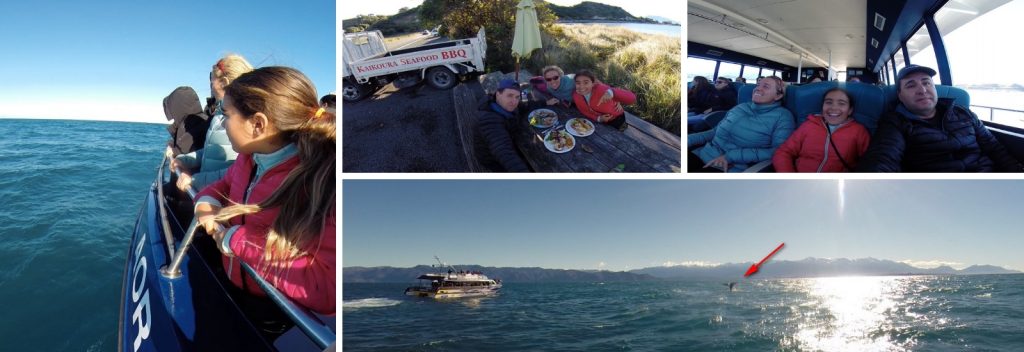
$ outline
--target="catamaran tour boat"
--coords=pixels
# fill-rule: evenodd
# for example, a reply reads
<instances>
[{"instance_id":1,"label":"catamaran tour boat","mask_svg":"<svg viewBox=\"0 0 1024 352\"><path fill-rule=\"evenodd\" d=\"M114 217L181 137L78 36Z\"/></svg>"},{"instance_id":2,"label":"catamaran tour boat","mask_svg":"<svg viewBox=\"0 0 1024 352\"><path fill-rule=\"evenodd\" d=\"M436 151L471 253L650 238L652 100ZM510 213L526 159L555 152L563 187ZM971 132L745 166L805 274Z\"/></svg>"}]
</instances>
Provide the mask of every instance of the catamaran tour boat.
<instances>
[{"instance_id":1,"label":"catamaran tour boat","mask_svg":"<svg viewBox=\"0 0 1024 352\"><path fill-rule=\"evenodd\" d=\"M118 351L320 351L336 349L335 316L320 315L295 304L264 280L248 265L238 262L248 274L247 278L261 287L272 302L267 310L275 310L290 321L277 326L278 330L271 332L252 311L243 309L245 299L224 276L219 252L209 236L196 236L196 222L177 218L165 199L162 187L167 161L166 157L157 171L157 177L147 194L132 234L125 265L121 292L118 331ZM188 195L194 197L194 189Z\"/></svg>"},{"instance_id":2,"label":"catamaran tour boat","mask_svg":"<svg viewBox=\"0 0 1024 352\"><path fill-rule=\"evenodd\" d=\"M454 266L448 266L448 273L429 273L421 275L417 278L421 284L409 287L405 290L405 295L420 297L431 297L436 299L455 298L478 297L491 296L497 294L502 285L500 280L491 279L479 272L457 270ZM442 263L440 267L447 266ZM439 263L442 262L435 256Z\"/></svg>"}]
</instances>

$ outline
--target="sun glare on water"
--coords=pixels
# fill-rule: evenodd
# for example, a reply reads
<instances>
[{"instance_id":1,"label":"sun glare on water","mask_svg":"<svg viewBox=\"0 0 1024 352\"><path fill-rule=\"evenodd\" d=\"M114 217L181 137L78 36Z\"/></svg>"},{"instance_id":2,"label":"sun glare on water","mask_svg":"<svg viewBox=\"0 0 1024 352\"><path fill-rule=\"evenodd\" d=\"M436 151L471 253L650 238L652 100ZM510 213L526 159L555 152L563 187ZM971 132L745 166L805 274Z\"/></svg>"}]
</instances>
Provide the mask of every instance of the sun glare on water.
<instances>
[{"instance_id":1,"label":"sun glare on water","mask_svg":"<svg viewBox=\"0 0 1024 352\"><path fill-rule=\"evenodd\" d=\"M818 308L810 312L804 312L802 317L797 318L797 328L793 337L800 347L809 350L834 351L901 351L906 349L906 341L895 341L886 334L881 334L877 332L889 324L887 313L892 311L897 305L896 298L900 293L903 283L899 277L832 277L805 280L805 289L811 304Z\"/></svg>"}]
</instances>

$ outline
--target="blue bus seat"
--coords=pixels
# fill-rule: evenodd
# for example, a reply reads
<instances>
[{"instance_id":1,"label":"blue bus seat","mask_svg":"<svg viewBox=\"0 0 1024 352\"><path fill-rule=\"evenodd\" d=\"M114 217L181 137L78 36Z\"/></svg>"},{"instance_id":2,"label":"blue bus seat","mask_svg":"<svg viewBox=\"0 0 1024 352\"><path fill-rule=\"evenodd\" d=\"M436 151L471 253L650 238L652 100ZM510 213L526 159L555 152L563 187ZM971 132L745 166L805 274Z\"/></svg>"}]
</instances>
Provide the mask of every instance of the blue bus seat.
<instances>
[{"instance_id":1,"label":"blue bus seat","mask_svg":"<svg viewBox=\"0 0 1024 352\"><path fill-rule=\"evenodd\" d=\"M950 98L954 99L954 104L969 109L970 107L970 96L966 91L958 87L942 85L935 86L938 98ZM895 85L890 85L885 87L884 91L886 99L886 109L894 109L898 103L898 98Z\"/></svg>"},{"instance_id":2,"label":"blue bus seat","mask_svg":"<svg viewBox=\"0 0 1024 352\"><path fill-rule=\"evenodd\" d=\"M833 88L838 87L845 89L854 99L854 111L853 116L855 120L865 126L872 134L886 108L886 101L882 88L873 85L857 82L817 82L796 87L792 95L786 99L791 100L790 109L794 114L798 126L805 121L809 114L821 114L825 92Z\"/></svg>"},{"instance_id":3,"label":"blue bus seat","mask_svg":"<svg viewBox=\"0 0 1024 352\"><path fill-rule=\"evenodd\" d=\"M738 93L742 86L746 85L745 84L740 82L735 82L735 81L731 83L731 84Z\"/></svg>"}]
</instances>

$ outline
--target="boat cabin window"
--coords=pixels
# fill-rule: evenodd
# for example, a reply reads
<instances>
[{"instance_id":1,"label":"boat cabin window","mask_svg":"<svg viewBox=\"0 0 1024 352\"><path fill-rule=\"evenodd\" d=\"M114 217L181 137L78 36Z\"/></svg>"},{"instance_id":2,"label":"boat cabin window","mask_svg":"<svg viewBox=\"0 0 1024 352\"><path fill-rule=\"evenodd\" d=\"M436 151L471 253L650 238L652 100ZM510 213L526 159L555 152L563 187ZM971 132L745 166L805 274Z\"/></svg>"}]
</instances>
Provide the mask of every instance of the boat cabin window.
<instances>
[{"instance_id":1,"label":"boat cabin window","mask_svg":"<svg viewBox=\"0 0 1024 352\"><path fill-rule=\"evenodd\" d=\"M931 44L932 40L929 34L926 26L922 26L907 42L907 49L910 56L910 62L916 65L926 66L938 70L939 66L936 59L934 48ZM940 83L940 78L938 74L935 78L936 85Z\"/></svg>"},{"instance_id":2,"label":"boat cabin window","mask_svg":"<svg viewBox=\"0 0 1024 352\"><path fill-rule=\"evenodd\" d=\"M710 80L714 79L716 63L715 61L694 57L687 57L686 62L687 82L692 82L694 77L698 76L702 76Z\"/></svg>"},{"instance_id":3,"label":"boat cabin window","mask_svg":"<svg viewBox=\"0 0 1024 352\"><path fill-rule=\"evenodd\" d=\"M1020 45L1015 41L1007 39L1020 32L1020 14L1024 13L1024 1L1011 1L985 12L971 8L975 4L950 1L935 14L936 25L943 36L943 41L951 68L951 77L954 85L967 91L971 99L971 109L983 121L1020 128L1024 128L1024 71L1015 68L1020 57Z\"/></svg>"},{"instance_id":4,"label":"boat cabin window","mask_svg":"<svg viewBox=\"0 0 1024 352\"><path fill-rule=\"evenodd\" d=\"M895 63L895 67L894 71L897 72L906 66L906 65L903 54L903 49L901 48L894 54L893 61Z\"/></svg>"},{"instance_id":5,"label":"boat cabin window","mask_svg":"<svg viewBox=\"0 0 1024 352\"><path fill-rule=\"evenodd\" d=\"M734 80L737 76L739 78L741 66L738 64L726 62L722 61L719 68L717 77L727 77ZM713 78L708 77L709 81Z\"/></svg>"},{"instance_id":6,"label":"boat cabin window","mask_svg":"<svg viewBox=\"0 0 1024 352\"><path fill-rule=\"evenodd\" d=\"M764 75L762 72L766 70L759 67L753 66L744 66L742 76L749 82L756 82L757 77ZM730 78L735 81L735 77L728 77Z\"/></svg>"}]
</instances>

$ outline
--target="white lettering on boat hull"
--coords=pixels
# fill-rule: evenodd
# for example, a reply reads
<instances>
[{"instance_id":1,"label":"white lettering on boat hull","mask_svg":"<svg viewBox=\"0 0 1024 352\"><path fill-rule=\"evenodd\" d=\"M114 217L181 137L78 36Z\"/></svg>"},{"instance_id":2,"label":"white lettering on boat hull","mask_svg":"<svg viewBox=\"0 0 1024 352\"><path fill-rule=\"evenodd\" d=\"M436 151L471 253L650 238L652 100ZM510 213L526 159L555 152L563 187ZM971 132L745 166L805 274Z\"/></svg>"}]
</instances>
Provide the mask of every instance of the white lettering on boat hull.
<instances>
[{"instance_id":1,"label":"white lettering on boat hull","mask_svg":"<svg viewBox=\"0 0 1024 352\"><path fill-rule=\"evenodd\" d=\"M135 249L135 263L132 276L132 299L134 304L136 304L132 317L133 327L137 323L139 327L134 340L134 351L138 351L144 339L148 338L150 332L151 314L148 291L146 284L146 279L148 266L147 257L142 257L143 249L147 237L145 233L139 235L139 242Z\"/></svg>"}]
</instances>

